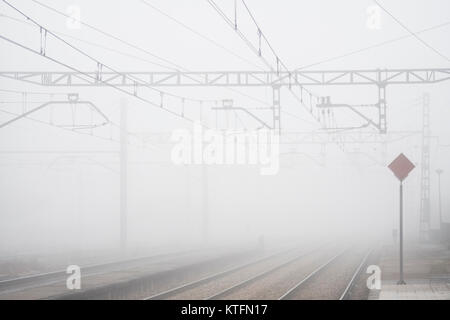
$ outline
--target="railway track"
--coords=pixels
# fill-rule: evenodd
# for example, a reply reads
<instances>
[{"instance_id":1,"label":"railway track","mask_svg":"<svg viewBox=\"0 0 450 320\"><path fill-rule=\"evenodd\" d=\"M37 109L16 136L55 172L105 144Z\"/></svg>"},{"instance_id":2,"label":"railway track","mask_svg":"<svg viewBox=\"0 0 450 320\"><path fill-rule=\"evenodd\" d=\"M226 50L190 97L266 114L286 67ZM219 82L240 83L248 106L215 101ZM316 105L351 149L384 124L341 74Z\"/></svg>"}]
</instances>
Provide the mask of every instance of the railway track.
<instances>
[{"instance_id":1,"label":"railway track","mask_svg":"<svg viewBox=\"0 0 450 320\"><path fill-rule=\"evenodd\" d=\"M316 268L303 279L290 288L286 293L279 297L280 300L315 299L323 299L346 300L349 296L357 281L359 276L369 257L372 251L368 250L363 254L356 254L348 249L342 251ZM353 269L348 266L353 266Z\"/></svg>"},{"instance_id":2,"label":"railway track","mask_svg":"<svg viewBox=\"0 0 450 320\"><path fill-rule=\"evenodd\" d=\"M348 298L371 252L366 250L364 254L356 253L347 248L335 254L336 249L330 250L330 247L320 247L309 251L293 252L286 254L276 254L217 273L147 297L143 300L182 299L201 299L206 300L229 299L277 299L281 300L296 299L315 299L319 298L344 300ZM325 271L329 273L335 273L335 279L327 284L333 289L313 288L317 279L327 282L321 275ZM304 296L300 294L304 290L312 290L309 295ZM325 294L314 295L317 290L327 293ZM333 270L336 262L339 266L338 270ZM304 288L308 284L308 288Z\"/></svg>"},{"instance_id":3,"label":"railway track","mask_svg":"<svg viewBox=\"0 0 450 320\"><path fill-rule=\"evenodd\" d=\"M88 265L81 268L82 282L82 290L69 291L66 287L66 282L68 275L65 270L43 273L0 281L0 299L139 299L156 291L165 290L171 287L227 268L231 268L241 263L259 258L263 252L258 248L249 247L236 249L218 248L202 249L168 253L92 265ZM287 247L267 249L272 251L277 250L278 254L292 250L293 246Z\"/></svg>"},{"instance_id":4,"label":"railway track","mask_svg":"<svg viewBox=\"0 0 450 320\"><path fill-rule=\"evenodd\" d=\"M210 274L203 272L204 276L199 279L195 279L195 274L200 272L196 271L190 278L195 280L184 279L186 283L179 285L175 282L167 284L161 291L145 297L144 300L179 299L201 299L206 300L229 299L278 299L282 300L295 299L336 299L343 300L348 299L370 254L369 251L355 253L347 249L338 252L336 246L322 245L312 249L286 248L253 259L239 264L229 263L227 269ZM86 266L82 268L83 277L96 276L104 277L108 272L132 270L145 264L154 265L169 263L175 254L179 260L183 255L190 256L195 250L178 253L161 254ZM16 292L26 292L31 289L38 290L54 284L60 285L66 281L67 275L65 270L61 270L0 281L0 299ZM165 289L171 285L176 285L169 289ZM120 298L128 298L125 294Z\"/></svg>"},{"instance_id":5,"label":"railway track","mask_svg":"<svg viewBox=\"0 0 450 320\"><path fill-rule=\"evenodd\" d=\"M213 300L222 298L235 291L257 281L274 272L281 269L286 266L287 266L300 259L307 256L310 252L306 252L308 253L303 253L289 260L274 267L264 271L243 281L221 291L206 298L205 300Z\"/></svg>"},{"instance_id":6,"label":"railway track","mask_svg":"<svg viewBox=\"0 0 450 320\"><path fill-rule=\"evenodd\" d=\"M340 297L339 300L347 300L351 294L352 290L355 286L358 279L358 277L361 273L361 272L366 265L369 258L373 251L374 250L368 250L367 252L354 272L352 277L348 283L346 287Z\"/></svg>"},{"instance_id":7,"label":"railway track","mask_svg":"<svg viewBox=\"0 0 450 320\"><path fill-rule=\"evenodd\" d=\"M247 284L258 280L266 275L293 263L294 262L315 252L318 248L307 251L291 249L275 253L259 259L216 273L205 277L148 297L144 298L144 300L181 299L215 299L241 287Z\"/></svg>"}]
</instances>

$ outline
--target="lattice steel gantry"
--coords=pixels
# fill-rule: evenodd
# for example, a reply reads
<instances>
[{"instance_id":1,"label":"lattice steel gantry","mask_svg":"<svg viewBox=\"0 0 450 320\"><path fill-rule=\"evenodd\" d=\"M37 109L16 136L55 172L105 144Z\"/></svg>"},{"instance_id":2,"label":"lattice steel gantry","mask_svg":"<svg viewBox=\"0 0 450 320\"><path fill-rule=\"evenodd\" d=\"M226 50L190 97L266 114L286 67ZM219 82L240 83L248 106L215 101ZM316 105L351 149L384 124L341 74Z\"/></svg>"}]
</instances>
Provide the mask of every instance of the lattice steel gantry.
<instances>
[{"instance_id":1,"label":"lattice steel gantry","mask_svg":"<svg viewBox=\"0 0 450 320\"><path fill-rule=\"evenodd\" d=\"M378 90L378 100L375 105L378 110L378 119L370 121L383 135L387 132L387 124L386 115L387 107L386 90L388 85L427 84L442 82L450 79L450 68L433 68L421 69L415 68L413 69L376 69L354 70L295 70L290 72L258 71L233 71L183 72L179 71L165 72L105 72L100 69L92 72L60 72L56 71L30 72L0 72L0 77L22 81L43 86L62 87L84 87L89 86L104 87L111 86L127 88L131 88L131 93L136 96L140 95L139 88L144 87L270 87L273 91L273 127L277 132L281 132L281 105L280 100L281 88L285 87L322 86L371 85L375 85ZM355 109L351 110L361 115Z\"/></svg>"},{"instance_id":2,"label":"lattice steel gantry","mask_svg":"<svg viewBox=\"0 0 450 320\"><path fill-rule=\"evenodd\" d=\"M427 240L427 235L429 234L430 224L430 150L431 140L430 117L430 95L426 92L423 96L422 106L423 110L422 142L421 171L421 186L420 193L421 191L420 212L420 236L422 240Z\"/></svg>"}]
</instances>

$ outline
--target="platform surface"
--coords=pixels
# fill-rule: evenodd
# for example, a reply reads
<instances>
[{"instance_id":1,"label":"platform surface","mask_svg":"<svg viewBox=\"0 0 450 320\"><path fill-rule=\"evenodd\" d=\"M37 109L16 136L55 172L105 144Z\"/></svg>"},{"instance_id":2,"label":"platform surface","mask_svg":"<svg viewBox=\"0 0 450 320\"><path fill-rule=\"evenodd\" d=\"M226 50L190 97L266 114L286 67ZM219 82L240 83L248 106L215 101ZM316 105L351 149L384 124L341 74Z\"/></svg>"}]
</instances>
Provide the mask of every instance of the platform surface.
<instances>
[{"instance_id":1,"label":"platform surface","mask_svg":"<svg viewBox=\"0 0 450 320\"><path fill-rule=\"evenodd\" d=\"M369 300L450 300L450 251L447 247L440 245L415 245L410 247L405 251L404 262L404 273L405 285L398 285L397 282L399 278L399 264L398 251L395 246L387 246L383 248L379 263L382 272L381 277L381 290L371 289L369 295Z\"/></svg>"}]
</instances>

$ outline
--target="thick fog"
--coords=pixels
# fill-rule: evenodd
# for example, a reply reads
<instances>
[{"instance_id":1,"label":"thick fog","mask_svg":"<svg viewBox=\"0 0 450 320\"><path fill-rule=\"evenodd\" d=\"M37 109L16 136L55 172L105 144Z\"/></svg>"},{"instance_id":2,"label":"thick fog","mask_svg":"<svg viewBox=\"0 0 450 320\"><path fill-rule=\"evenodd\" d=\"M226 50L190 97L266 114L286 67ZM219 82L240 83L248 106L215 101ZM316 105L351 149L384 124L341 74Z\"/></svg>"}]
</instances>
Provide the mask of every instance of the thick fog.
<instances>
[{"instance_id":1,"label":"thick fog","mask_svg":"<svg viewBox=\"0 0 450 320\"><path fill-rule=\"evenodd\" d=\"M442 169L441 186L443 220L449 222L450 158L450 103L449 83L391 85L387 87L387 135L382 135L347 108L336 108L333 116L338 129L326 130L295 97L288 87L281 88L281 139L267 163L211 163L178 160L176 133L194 134L195 123L204 123L203 133L230 131L265 132L264 124L272 124L272 87L175 86L154 88L142 86L137 89L105 86L44 86L4 76L6 72L59 71L97 72L100 64L104 71L130 72L173 71L269 71L262 58L275 65L274 56L264 44L260 58L205 0L92 1L10 0L0 4L0 124L48 102L52 104L0 128L0 256L37 252L115 250L120 248L121 212L126 215L127 249L206 245L250 245L263 239L268 242L310 239L324 241L347 239L388 241L398 226L399 182L387 166L402 152L417 166L404 181L405 235L412 239L418 237L420 214L423 108L424 93L430 96L430 201L431 229L439 227L438 180L437 169ZM450 4L447 0L382 1L383 6L410 30L417 33L415 37L371 0L267 1L247 0L247 4L265 36L289 70L322 70L448 68L450 52L448 37ZM375 85L349 85L345 86L304 86L318 96L330 96L333 103L352 105L377 104L378 90ZM245 36L258 46L258 33L241 3L237 8L237 21ZM346 143L326 137L331 133L347 137L364 136L387 143ZM234 17L234 0L214 1L230 17ZM75 92L83 103L68 103L68 95ZM232 100L235 110L223 110L223 100ZM300 133L294 143L286 143L288 133ZM323 143L310 143L309 133L317 134ZM269 175L262 171L270 165L276 166ZM366 114L372 119L379 117L373 110Z\"/></svg>"}]
</instances>

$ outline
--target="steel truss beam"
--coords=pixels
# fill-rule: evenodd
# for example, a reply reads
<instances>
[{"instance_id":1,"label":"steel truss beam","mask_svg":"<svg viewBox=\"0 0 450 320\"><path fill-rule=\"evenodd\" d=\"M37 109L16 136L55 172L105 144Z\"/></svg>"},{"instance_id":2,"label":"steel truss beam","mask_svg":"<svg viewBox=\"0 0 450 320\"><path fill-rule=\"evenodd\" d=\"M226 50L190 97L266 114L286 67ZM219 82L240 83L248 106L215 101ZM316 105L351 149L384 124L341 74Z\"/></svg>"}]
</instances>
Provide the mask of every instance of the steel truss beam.
<instances>
[{"instance_id":1,"label":"steel truss beam","mask_svg":"<svg viewBox=\"0 0 450 320\"><path fill-rule=\"evenodd\" d=\"M315 71L311 70L286 72L242 71L174 72L122 72L118 73L110 72L87 72L89 78L81 73L52 71L34 72L13 71L0 72L0 77L8 78L46 86L105 86L112 85L116 86L133 87L147 86L158 87L184 86L189 87L224 87L261 87L274 86L278 87L287 86L302 86L357 85L374 85L383 86L397 84L422 84L442 82L450 79L450 68L431 68L427 69L377 69L355 70L327 70ZM95 77L102 80L92 83L91 77ZM133 81L133 78L139 78L142 82Z\"/></svg>"},{"instance_id":2,"label":"steel truss beam","mask_svg":"<svg viewBox=\"0 0 450 320\"><path fill-rule=\"evenodd\" d=\"M313 86L376 85L378 89L378 101L376 105L378 109L378 120L368 122L382 134L387 134L387 122L386 113L387 109L386 92L387 85L422 84L428 84L442 82L450 79L450 68L430 68L428 69L377 69L355 70L328 70L316 71L308 70L304 71L298 70L290 72L238 71L179 72L104 72L100 70L85 73L77 72L53 72L49 71L33 72L0 72L0 77L17 80L39 85L57 87L103 87L107 86L124 87L132 87L135 96L139 96L138 88L145 87L270 87L273 91L273 121L272 128L281 133L281 120L280 89L287 86L290 90L294 87ZM93 77L97 81L92 81Z\"/></svg>"}]
</instances>

